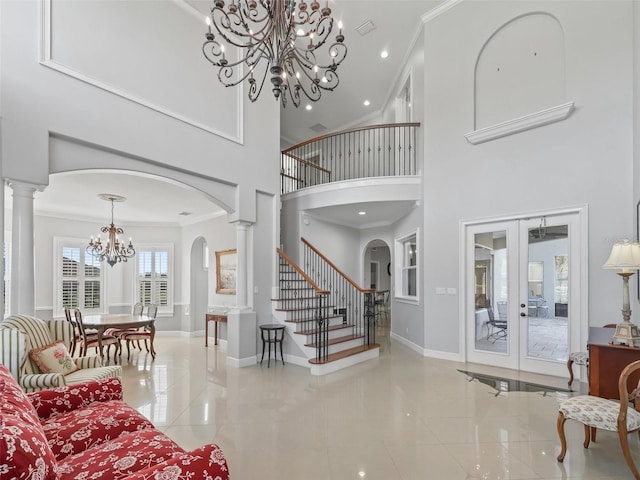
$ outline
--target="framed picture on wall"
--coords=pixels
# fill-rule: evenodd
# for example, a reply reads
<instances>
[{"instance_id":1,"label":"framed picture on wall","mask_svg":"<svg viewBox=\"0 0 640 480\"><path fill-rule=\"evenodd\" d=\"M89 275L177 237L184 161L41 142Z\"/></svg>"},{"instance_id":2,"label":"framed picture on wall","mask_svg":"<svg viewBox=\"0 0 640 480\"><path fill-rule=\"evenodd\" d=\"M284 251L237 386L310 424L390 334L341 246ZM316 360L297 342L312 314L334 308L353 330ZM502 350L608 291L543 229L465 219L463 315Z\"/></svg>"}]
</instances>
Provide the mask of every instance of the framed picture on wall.
<instances>
[{"instance_id":1,"label":"framed picture on wall","mask_svg":"<svg viewBox=\"0 0 640 480\"><path fill-rule=\"evenodd\" d=\"M237 258L237 252L235 248L230 250L218 251L215 252L216 258L216 293L223 294L236 294L236 280Z\"/></svg>"}]
</instances>

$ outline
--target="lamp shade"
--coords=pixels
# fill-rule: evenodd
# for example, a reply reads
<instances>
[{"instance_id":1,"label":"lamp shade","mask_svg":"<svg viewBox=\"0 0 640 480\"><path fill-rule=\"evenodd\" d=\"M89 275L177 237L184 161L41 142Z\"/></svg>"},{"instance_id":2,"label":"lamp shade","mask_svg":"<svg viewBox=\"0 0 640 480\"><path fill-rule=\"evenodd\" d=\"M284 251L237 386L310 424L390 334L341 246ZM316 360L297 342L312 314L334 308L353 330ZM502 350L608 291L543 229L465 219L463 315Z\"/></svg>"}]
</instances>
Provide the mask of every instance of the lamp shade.
<instances>
[{"instance_id":1,"label":"lamp shade","mask_svg":"<svg viewBox=\"0 0 640 480\"><path fill-rule=\"evenodd\" d=\"M608 259L602 268L609 269L616 269L621 270L624 272L640 269L640 243L634 242L621 242L613 245L610 255Z\"/></svg>"}]
</instances>

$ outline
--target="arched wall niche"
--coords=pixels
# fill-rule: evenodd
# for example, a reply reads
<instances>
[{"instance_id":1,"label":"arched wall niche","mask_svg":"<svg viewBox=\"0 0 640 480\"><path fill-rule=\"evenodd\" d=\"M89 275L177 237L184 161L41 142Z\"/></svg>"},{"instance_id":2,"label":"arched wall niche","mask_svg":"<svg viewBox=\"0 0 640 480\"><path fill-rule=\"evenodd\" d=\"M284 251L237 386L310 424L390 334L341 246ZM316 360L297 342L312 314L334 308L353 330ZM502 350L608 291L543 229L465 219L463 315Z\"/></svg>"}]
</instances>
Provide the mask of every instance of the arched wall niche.
<instances>
[{"instance_id":1,"label":"arched wall niche","mask_svg":"<svg viewBox=\"0 0 640 480\"><path fill-rule=\"evenodd\" d=\"M557 18L545 12L532 12L514 18L497 29L484 44L477 57L474 74L474 133L465 135L471 143L478 143L546 124L566 118L573 109L573 103L568 104L566 96L565 51L564 31ZM487 133L487 137L474 138L472 134Z\"/></svg>"}]
</instances>

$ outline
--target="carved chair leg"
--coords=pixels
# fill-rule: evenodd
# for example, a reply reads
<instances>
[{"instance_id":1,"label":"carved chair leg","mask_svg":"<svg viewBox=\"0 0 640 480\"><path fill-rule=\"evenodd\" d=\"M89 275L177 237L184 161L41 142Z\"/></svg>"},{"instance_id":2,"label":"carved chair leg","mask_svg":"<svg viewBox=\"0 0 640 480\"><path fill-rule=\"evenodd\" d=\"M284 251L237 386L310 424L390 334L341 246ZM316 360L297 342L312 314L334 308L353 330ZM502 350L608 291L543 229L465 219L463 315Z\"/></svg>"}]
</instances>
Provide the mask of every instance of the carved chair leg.
<instances>
[{"instance_id":1,"label":"carved chair leg","mask_svg":"<svg viewBox=\"0 0 640 480\"><path fill-rule=\"evenodd\" d=\"M636 480L640 479L640 474L637 469L631 455L628 439L628 434L626 430L620 430L618 431L621 447L625 460L634 477Z\"/></svg>"},{"instance_id":2,"label":"carved chair leg","mask_svg":"<svg viewBox=\"0 0 640 480\"><path fill-rule=\"evenodd\" d=\"M591 436L591 427L585 424L584 427L585 438L584 441L583 446L585 449L589 447Z\"/></svg>"},{"instance_id":3,"label":"carved chair leg","mask_svg":"<svg viewBox=\"0 0 640 480\"><path fill-rule=\"evenodd\" d=\"M129 340L126 341L127 349L127 357L128 361L130 361L131 355L130 349L130 345L131 341Z\"/></svg>"},{"instance_id":4,"label":"carved chair leg","mask_svg":"<svg viewBox=\"0 0 640 480\"><path fill-rule=\"evenodd\" d=\"M562 462L566 454L567 446L566 439L564 431L564 423L567 421L562 412L560 412L557 421L557 429L559 436L561 444L561 449L560 453L557 458L558 462Z\"/></svg>"},{"instance_id":5,"label":"carved chair leg","mask_svg":"<svg viewBox=\"0 0 640 480\"><path fill-rule=\"evenodd\" d=\"M591 440L592 442L596 442L596 438L597 428L595 427L590 427L591 429Z\"/></svg>"},{"instance_id":6,"label":"carved chair leg","mask_svg":"<svg viewBox=\"0 0 640 480\"><path fill-rule=\"evenodd\" d=\"M570 388L572 383L574 379L574 377L572 367L573 363L574 363L572 359L568 359L567 363L567 367L569 372L569 378L568 385Z\"/></svg>"}]
</instances>

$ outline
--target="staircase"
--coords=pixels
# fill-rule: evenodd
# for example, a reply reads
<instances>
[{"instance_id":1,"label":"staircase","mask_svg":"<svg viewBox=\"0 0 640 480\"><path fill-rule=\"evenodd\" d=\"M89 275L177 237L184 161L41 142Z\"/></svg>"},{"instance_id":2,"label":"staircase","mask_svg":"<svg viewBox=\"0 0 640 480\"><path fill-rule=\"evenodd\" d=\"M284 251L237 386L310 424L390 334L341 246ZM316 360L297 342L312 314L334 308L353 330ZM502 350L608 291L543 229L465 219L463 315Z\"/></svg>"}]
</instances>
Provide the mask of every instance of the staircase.
<instances>
[{"instance_id":1,"label":"staircase","mask_svg":"<svg viewBox=\"0 0 640 480\"><path fill-rule=\"evenodd\" d=\"M287 359L293 363L309 365L312 375L324 375L378 357L379 353L379 345L373 342L373 292L354 287L361 292L347 292L343 284L351 282L343 273L339 275L346 281L338 281L335 273L337 269L329 262L321 269L324 274L318 275L319 269L312 267L312 272L320 282L331 285L331 290L322 289L312 277L289 258L285 253L278 249L279 261L279 294L274 300L273 316L280 323L284 324L288 335L304 354L303 359ZM329 282L325 279L330 270L332 278ZM345 304L338 304L337 298Z\"/></svg>"}]
</instances>

